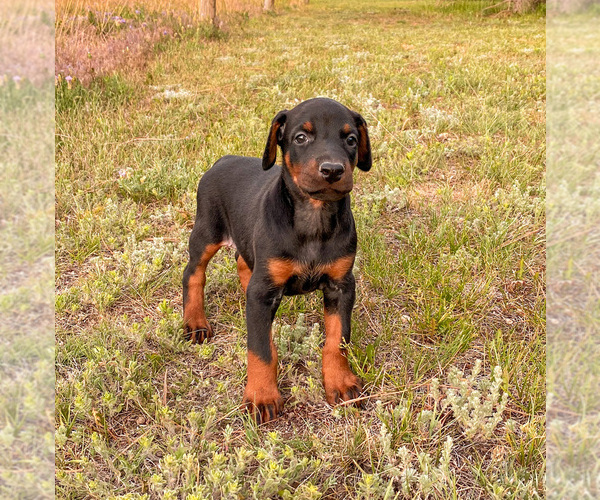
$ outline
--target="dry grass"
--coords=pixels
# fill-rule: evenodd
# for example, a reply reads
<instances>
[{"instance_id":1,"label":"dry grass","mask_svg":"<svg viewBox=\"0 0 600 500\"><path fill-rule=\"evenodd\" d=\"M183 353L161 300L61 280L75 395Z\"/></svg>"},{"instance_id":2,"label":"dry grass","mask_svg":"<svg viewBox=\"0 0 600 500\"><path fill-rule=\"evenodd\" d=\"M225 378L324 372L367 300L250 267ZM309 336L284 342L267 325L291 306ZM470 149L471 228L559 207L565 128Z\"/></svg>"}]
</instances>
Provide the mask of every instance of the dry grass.
<instances>
[{"instance_id":1,"label":"dry grass","mask_svg":"<svg viewBox=\"0 0 600 500\"><path fill-rule=\"evenodd\" d=\"M112 12L116 15L120 15L126 10L134 10L142 4L137 0L92 0L88 1L76 0L57 0L56 5L56 11L58 19L77 13L88 10L104 12ZM177 0L166 2L163 0L143 0L143 8L149 12L181 13L182 12L194 13L198 14L200 2L197 0ZM259 14L262 10L263 2L260 0L217 0L217 14L237 12L245 12L255 14Z\"/></svg>"},{"instance_id":2,"label":"dry grass","mask_svg":"<svg viewBox=\"0 0 600 500\"><path fill-rule=\"evenodd\" d=\"M56 52L56 74L58 78L76 79L87 85L95 78L113 74L119 70L136 72L145 67L155 52L156 45L173 39L200 35L200 39L225 36L231 23L241 16L246 17L262 14L262 3L258 0L221 0L217 2L216 28L201 21L198 1L182 0L167 3L155 0L141 4L137 1L125 0L99 0L87 2L80 0L59 0L56 5L57 19ZM294 5L294 1L285 1L284 6Z\"/></svg>"},{"instance_id":3,"label":"dry grass","mask_svg":"<svg viewBox=\"0 0 600 500\"><path fill-rule=\"evenodd\" d=\"M75 79L87 85L95 78L111 74L120 69L131 71L139 70L145 67L155 44L174 33L172 28L163 23L157 23L149 28L138 23L129 29L120 30L107 36L102 36L94 25L88 23L86 17L80 17L72 26L68 33L64 33L57 37L57 48L56 73L58 78Z\"/></svg>"}]
</instances>

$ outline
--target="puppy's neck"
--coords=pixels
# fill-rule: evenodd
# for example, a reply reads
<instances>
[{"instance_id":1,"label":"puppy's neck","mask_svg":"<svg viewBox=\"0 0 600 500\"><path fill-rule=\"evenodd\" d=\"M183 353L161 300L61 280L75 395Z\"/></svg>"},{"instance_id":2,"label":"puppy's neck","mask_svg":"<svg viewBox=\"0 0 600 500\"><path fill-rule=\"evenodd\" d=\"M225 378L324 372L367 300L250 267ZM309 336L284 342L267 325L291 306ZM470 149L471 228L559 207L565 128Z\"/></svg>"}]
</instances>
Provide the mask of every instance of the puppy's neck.
<instances>
[{"instance_id":1,"label":"puppy's neck","mask_svg":"<svg viewBox=\"0 0 600 500\"><path fill-rule=\"evenodd\" d=\"M283 169L281 188L285 191L284 198L288 203L291 209L293 229L296 234L308 239L315 238L322 239L326 238L334 232L338 224L340 215L349 202L349 195L337 201L323 201L312 198L301 190L286 173L285 168Z\"/></svg>"}]
</instances>

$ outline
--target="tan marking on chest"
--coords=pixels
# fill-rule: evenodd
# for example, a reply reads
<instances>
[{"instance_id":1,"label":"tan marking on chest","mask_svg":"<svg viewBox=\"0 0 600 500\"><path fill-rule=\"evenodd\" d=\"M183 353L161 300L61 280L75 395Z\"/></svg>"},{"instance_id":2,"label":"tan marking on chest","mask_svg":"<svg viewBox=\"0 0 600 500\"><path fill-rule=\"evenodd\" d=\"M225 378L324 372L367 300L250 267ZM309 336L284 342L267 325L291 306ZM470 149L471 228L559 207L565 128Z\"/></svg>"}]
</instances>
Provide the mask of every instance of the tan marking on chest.
<instances>
[{"instance_id":1,"label":"tan marking on chest","mask_svg":"<svg viewBox=\"0 0 600 500\"><path fill-rule=\"evenodd\" d=\"M322 270L323 274L327 275L334 280L341 280L351 269L353 265L355 259L355 255L351 254L340 258L330 263L323 265L319 266Z\"/></svg>"},{"instance_id":2,"label":"tan marking on chest","mask_svg":"<svg viewBox=\"0 0 600 500\"><path fill-rule=\"evenodd\" d=\"M268 260L268 269L271 279L276 286L283 286L293 275L299 275L303 273L303 268L300 264L289 259L272 258Z\"/></svg>"},{"instance_id":3,"label":"tan marking on chest","mask_svg":"<svg viewBox=\"0 0 600 500\"><path fill-rule=\"evenodd\" d=\"M283 286L294 276L313 276L326 275L336 281L340 280L351 270L355 257L354 255L347 255L329 263L312 266L300 263L289 259L275 258L269 259L267 265L269 274L273 283L277 286Z\"/></svg>"}]
</instances>

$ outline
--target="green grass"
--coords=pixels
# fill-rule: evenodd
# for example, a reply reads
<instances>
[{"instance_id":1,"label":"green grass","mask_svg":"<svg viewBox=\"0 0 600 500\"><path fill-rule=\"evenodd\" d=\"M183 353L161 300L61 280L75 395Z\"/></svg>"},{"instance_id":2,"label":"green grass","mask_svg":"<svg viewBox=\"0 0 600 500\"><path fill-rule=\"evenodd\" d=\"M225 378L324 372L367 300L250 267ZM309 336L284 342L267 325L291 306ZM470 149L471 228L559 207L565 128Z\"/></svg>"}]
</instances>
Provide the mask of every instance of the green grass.
<instances>
[{"instance_id":1,"label":"green grass","mask_svg":"<svg viewBox=\"0 0 600 500\"><path fill-rule=\"evenodd\" d=\"M552 498L594 498L600 496L599 459L600 429L598 383L600 372L598 365L598 251L600 206L598 192L598 155L597 140L600 124L596 113L592 112L600 88L598 68L588 63L600 53L600 38L595 27L598 21L597 16L575 16L551 19L548 26L549 44L548 142L550 147L548 170L548 283L549 327L548 362L548 450L549 454L548 483Z\"/></svg>"},{"instance_id":2,"label":"green grass","mask_svg":"<svg viewBox=\"0 0 600 500\"><path fill-rule=\"evenodd\" d=\"M165 44L145 70L108 75L87 88L63 82L57 86L57 493L62 498L144 497L151 498L532 498L545 496L545 321L544 268L545 47L544 20L538 17L484 18L461 12L441 12L408 2L322 2L245 21L218 39L185 38ZM239 409L245 381L244 301L231 252L221 251L208 269L208 314L217 334L207 345L189 345L182 340L180 284L195 210L195 189L202 174L223 154L261 155L270 121L279 110L316 95L332 97L361 113L368 121L375 162L371 173L357 173L353 201L358 230L357 293L350 358L354 369L366 382L364 409L327 406L319 375L323 301L318 294L284 300L276 320L276 339L280 353L280 387L286 402L284 414L276 421L257 428ZM469 407L464 397L480 390L480 400ZM463 372L466 385L456 385L457 370ZM482 372L469 379L478 359Z\"/></svg>"}]
</instances>

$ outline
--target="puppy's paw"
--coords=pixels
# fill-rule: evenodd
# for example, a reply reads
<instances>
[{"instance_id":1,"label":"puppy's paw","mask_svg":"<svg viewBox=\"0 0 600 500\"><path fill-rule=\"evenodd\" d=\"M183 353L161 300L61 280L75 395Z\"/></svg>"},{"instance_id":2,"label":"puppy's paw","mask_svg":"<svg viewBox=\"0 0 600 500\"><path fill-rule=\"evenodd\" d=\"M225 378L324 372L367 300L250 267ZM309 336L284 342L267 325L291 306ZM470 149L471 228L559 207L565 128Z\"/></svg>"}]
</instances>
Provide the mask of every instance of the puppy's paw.
<instances>
[{"instance_id":1,"label":"puppy's paw","mask_svg":"<svg viewBox=\"0 0 600 500\"><path fill-rule=\"evenodd\" d=\"M281 414L283 407L283 401L278 390L276 388L273 390L249 391L247 387L244 397L243 404L249 413L255 420L259 424L274 420Z\"/></svg>"},{"instance_id":2,"label":"puppy's paw","mask_svg":"<svg viewBox=\"0 0 600 500\"><path fill-rule=\"evenodd\" d=\"M203 325L199 325L189 324L185 325L184 330L184 337L186 341L192 341L192 343L202 343L208 340L213 336L213 332L212 328L208 322Z\"/></svg>"},{"instance_id":3,"label":"puppy's paw","mask_svg":"<svg viewBox=\"0 0 600 500\"><path fill-rule=\"evenodd\" d=\"M362 381L349 370L347 371L341 371L328 374L324 379L324 383L326 394L326 400L331 405L335 405L339 403L356 399L360 397L362 390ZM358 407L362 406L362 401L356 401L352 403Z\"/></svg>"}]
</instances>

